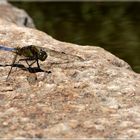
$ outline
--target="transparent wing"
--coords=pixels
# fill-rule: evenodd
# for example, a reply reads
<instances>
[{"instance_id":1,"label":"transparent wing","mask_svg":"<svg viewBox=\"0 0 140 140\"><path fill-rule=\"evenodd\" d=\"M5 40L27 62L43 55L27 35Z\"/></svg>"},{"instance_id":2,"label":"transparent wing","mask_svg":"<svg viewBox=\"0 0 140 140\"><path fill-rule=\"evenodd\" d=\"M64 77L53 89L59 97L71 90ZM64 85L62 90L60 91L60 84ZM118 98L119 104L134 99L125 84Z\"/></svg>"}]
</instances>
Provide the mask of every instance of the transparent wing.
<instances>
[{"instance_id":1,"label":"transparent wing","mask_svg":"<svg viewBox=\"0 0 140 140\"><path fill-rule=\"evenodd\" d=\"M0 50L8 51L12 51L17 49L15 48L11 48L3 46L0 45Z\"/></svg>"}]
</instances>

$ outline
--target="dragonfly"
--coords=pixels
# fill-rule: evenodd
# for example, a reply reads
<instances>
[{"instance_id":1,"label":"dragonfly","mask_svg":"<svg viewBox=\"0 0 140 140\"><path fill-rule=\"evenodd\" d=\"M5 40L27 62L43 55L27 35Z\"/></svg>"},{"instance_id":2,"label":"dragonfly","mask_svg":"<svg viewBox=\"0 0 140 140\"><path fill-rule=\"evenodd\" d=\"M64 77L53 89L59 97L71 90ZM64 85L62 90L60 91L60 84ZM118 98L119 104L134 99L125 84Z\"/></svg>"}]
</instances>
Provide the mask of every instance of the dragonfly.
<instances>
[{"instance_id":1,"label":"dragonfly","mask_svg":"<svg viewBox=\"0 0 140 140\"><path fill-rule=\"evenodd\" d=\"M11 48L1 45L0 46L0 50L8 51L11 52L15 53L15 55L12 62L10 70L7 76L6 81L7 81L9 77L13 67L15 64L17 57L17 56L21 56L25 58L21 59L19 59L18 62L19 64L19 61L25 61L29 67L30 69L31 67L36 61L37 65L37 66L40 70L39 60L41 61L45 61L48 56L46 52L46 51L43 50L43 48L33 45L23 46L25 47L19 48L20 47L15 48ZM29 64L29 61L31 61L33 62Z\"/></svg>"}]
</instances>

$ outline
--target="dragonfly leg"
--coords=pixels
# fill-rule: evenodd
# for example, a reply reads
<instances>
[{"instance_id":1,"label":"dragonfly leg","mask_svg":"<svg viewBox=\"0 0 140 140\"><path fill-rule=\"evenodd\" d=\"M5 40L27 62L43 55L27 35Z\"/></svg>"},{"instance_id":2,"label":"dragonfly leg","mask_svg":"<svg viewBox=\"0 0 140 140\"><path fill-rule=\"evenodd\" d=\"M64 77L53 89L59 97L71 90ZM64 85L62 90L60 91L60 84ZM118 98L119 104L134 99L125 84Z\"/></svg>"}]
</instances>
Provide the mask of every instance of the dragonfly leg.
<instances>
[{"instance_id":1,"label":"dragonfly leg","mask_svg":"<svg viewBox=\"0 0 140 140\"><path fill-rule=\"evenodd\" d=\"M28 61L32 61L29 59L19 59L18 64L20 60L21 61L26 61L27 65L30 67L36 62L36 61L37 60L33 61L30 65Z\"/></svg>"},{"instance_id":2,"label":"dragonfly leg","mask_svg":"<svg viewBox=\"0 0 140 140\"><path fill-rule=\"evenodd\" d=\"M13 62L12 62L10 70L7 76L6 81L8 81L8 79L12 70L13 66L14 66L17 56L17 54L16 54L13 59Z\"/></svg>"},{"instance_id":3,"label":"dragonfly leg","mask_svg":"<svg viewBox=\"0 0 140 140\"><path fill-rule=\"evenodd\" d=\"M38 59L36 59L37 65L40 70L40 66L38 60Z\"/></svg>"},{"instance_id":4,"label":"dragonfly leg","mask_svg":"<svg viewBox=\"0 0 140 140\"><path fill-rule=\"evenodd\" d=\"M18 65L21 60L20 58L17 62ZM17 66L16 69L15 71L17 71Z\"/></svg>"},{"instance_id":5,"label":"dragonfly leg","mask_svg":"<svg viewBox=\"0 0 140 140\"><path fill-rule=\"evenodd\" d=\"M37 60L34 61L30 64L29 65L28 60L25 60L29 67L31 67L36 61Z\"/></svg>"}]
</instances>

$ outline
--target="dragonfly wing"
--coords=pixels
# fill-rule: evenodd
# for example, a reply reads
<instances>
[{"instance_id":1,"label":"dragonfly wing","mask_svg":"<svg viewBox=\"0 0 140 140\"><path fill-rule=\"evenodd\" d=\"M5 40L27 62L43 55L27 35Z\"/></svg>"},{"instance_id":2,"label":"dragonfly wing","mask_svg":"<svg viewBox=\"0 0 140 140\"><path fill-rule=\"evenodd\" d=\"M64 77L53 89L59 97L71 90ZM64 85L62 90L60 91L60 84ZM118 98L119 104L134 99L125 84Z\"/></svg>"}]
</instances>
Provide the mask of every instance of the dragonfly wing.
<instances>
[{"instance_id":1,"label":"dragonfly wing","mask_svg":"<svg viewBox=\"0 0 140 140\"><path fill-rule=\"evenodd\" d=\"M6 81L7 81L9 77L13 67L17 58L18 54L16 54L13 59L11 67L6 79Z\"/></svg>"},{"instance_id":2,"label":"dragonfly wing","mask_svg":"<svg viewBox=\"0 0 140 140\"><path fill-rule=\"evenodd\" d=\"M9 51L13 51L17 49L15 48L11 48L3 46L0 45L0 50Z\"/></svg>"}]
</instances>

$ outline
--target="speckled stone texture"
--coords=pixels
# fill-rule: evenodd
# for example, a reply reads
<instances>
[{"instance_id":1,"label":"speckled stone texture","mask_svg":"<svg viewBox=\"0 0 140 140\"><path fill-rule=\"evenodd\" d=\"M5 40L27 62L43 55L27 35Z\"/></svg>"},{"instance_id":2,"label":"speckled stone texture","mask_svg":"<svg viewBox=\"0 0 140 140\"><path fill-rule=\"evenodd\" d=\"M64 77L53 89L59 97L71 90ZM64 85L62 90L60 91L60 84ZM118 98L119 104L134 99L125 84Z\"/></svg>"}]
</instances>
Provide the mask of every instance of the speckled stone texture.
<instances>
[{"instance_id":1,"label":"speckled stone texture","mask_svg":"<svg viewBox=\"0 0 140 140\"><path fill-rule=\"evenodd\" d=\"M41 68L45 71L50 71L50 73L44 72L30 73L25 69L14 67L7 83L5 80L10 68L11 67L7 65L12 63L13 54L9 52L0 51L0 129L0 137L5 138L25 139L28 138L104 138L140 138L140 74L135 73L127 63L111 54L100 47L92 46L83 46L59 41L44 33L35 29L21 26L15 22L8 21L6 12L5 14L6 18L0 18L0 44L10 47L23 47L32 44L37 45L44 48L48 54L46 61L40 62ZM16 11L13 11L13 15L16 17ZM26 66L25 62L21 62L22 65Z\"/></svg>"}]
</instances>

